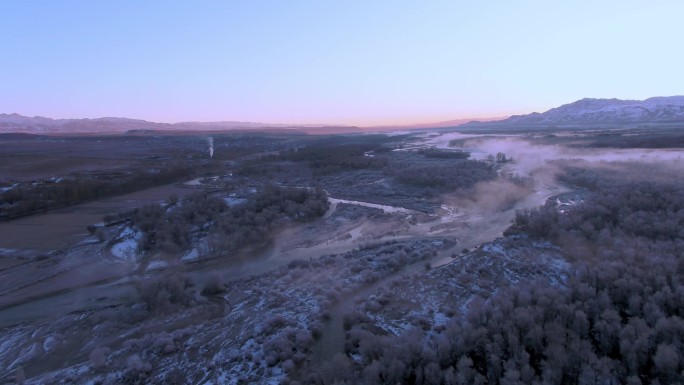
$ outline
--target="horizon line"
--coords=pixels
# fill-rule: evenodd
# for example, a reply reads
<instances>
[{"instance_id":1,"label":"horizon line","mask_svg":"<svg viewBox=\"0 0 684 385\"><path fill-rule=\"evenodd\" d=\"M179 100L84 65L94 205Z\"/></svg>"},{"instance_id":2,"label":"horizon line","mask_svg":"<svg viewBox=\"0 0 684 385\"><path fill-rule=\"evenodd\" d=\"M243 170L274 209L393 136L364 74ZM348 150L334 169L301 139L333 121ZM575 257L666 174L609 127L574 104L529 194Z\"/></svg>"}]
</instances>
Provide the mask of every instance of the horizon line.
<instances>
[{"instance_id":1,"label":"horizon line","mask_svg":"<svg viewBox=\"0 0 684 385\"><path fill-rule=\"evenodd\" d=\"M150 120L142 118L133 118L125 116L74 117L51 117L40 115L25 115L17 112L7 113L0 112L0 116L10 117L15 116L19 118L34 119L45 119L55 121L105 120L110 119L114 120L118 119L164 125L201 124L212 124L216 125L225 124L232 124L238 126L239 124L256 125L265 128L305 127L309 128L320 127L341 127L370 129L389 128L410 128L413 126L421 126L447 124L459 125L472 121L493 121L505 119L513 115L508 115L469 117L460 117L443 120L429 120L429 119L407 123L354 124L334 123L301 123L279 122L269 122L245 120L183 120L171 122L167 121Z\"/></svg>"}]
</instances>

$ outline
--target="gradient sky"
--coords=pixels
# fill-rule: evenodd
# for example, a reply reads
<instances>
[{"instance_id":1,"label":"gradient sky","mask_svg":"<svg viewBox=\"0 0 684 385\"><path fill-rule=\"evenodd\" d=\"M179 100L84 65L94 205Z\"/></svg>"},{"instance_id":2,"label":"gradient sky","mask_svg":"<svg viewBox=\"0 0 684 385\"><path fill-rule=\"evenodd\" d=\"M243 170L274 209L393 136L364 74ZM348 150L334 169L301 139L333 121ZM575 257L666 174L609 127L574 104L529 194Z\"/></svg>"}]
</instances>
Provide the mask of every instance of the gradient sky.
<instances>
[{"instance_id":1,"label":"gradient sky","mask_svg":"<svg viewBox=\"0 0 684 385\"><path fill-rule=\"evenodd\" d=\"M0 112L47 116L52 118L120 116L166 122L229 120L296 123L324 123L370 125L439 121L468 117L499 116L543 110L584 97L642 98L684 94L684 1L370 1L260 1L256 0L228 1L54 1L8 0L0 2Z\"/></svg>"}]
</instances>

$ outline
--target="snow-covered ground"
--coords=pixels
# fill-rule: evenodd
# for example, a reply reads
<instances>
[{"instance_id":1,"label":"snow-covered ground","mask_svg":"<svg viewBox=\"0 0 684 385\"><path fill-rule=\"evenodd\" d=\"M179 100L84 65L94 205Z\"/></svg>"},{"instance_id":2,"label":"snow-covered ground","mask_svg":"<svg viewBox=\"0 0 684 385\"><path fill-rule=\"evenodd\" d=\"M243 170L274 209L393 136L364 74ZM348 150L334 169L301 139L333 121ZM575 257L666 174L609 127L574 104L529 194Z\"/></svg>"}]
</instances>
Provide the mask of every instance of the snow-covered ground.
<instances>
[{"instance_id":1,"label":"snow-covered ground","mask_svg":"<svg viewBox=\"0 0 684 385\"><path fill-rule=\"evenodd\" d=\"M182 256L180 258L182 262L187 262L194 261L198 259L199 259L199 252L197 248L194 248Z\"/></svg>"},{"instance_id":2,"label":"snow-covered ground","mask_svg":"<svg viewBox=\"0 0 684 385\"><path fill-rule=\"evenodd\" d=\"M456 257L453 261L440 267L409 276L402 280L396 280L387 287L379 289L358 306L357 310L369 317L371 324L397 336L412 327L424 328L427 323L431 329L438 325L444 325L448 320L466 309L470 300L475 296L486 298L501 288L510 286L522 280L544 279L554 285L563 285L572 270L572 266L564 257L557 246L547 242L543 243L535 242L523 236L519 236L486 243L476 250Z\"/></svg>"},{"instance_id":3,"label":"snow-covered ground","mask_svg":"<svg viewBox=\"0 0 684 385\"><path fill-rule=\"evenodd\" d=\"M343 203L361 206L371 208L379 209L386 213L399 213L410 214L415 213L415 211L399 207L377 204L366 202L349 200L334 198L328 198L328 199L332 206Z\"/></svg>"},{"instance_id":4,"label":"snow-covered ground","mask_svg":"<svg viewBox=\"0 0 684 385\"><path fill-rule=\"evenodd\" d=\"M226 293L220 297L203 297L198 294L202 287L202 282L184 289L195 297L191 302L169 305L167 309L150 307L153 292L141 292L129 302L113 308L94 308L46 322L39 329L18 326L6 329L0 338L0 364L11 372L23 365L30 384L49 383L120 383L136 377L152 383L231 383L278 383L298 363L305 359L322 327L325 313L337 299L395 272L405 264L424 258L443 244L432 241L381 245L343 254L295 262L271 272L230 282ZM155 290L163 281L155 285L141 286L141 290ZM54 370L35 371L38 364Z\"/></svg>"},{"instance_id":5,"label":"snow-covered ground","mask_svg":"<svg viewBox=\"0 0 684 385\"><path fill-rule=\"evenodd\" d=\"M4 187L0 187L0 193L3 193L9 191L13 189L19 185L19 183L15 183L9 186Z\"/></svg>"},{"instance_id":6,"label":"snow-covered ground","mask_svg":"<svg viewBox=\"0 0 684 385\"><path fill-rule=\"evenodd\" d=\"M118 258L133 263L138 263L137 243L142 235L140 232L136 232L129 227L125 227L121 232L119 236L120 241L114 244L111 249L111 253Z\"/></svg>"}]
</instances>

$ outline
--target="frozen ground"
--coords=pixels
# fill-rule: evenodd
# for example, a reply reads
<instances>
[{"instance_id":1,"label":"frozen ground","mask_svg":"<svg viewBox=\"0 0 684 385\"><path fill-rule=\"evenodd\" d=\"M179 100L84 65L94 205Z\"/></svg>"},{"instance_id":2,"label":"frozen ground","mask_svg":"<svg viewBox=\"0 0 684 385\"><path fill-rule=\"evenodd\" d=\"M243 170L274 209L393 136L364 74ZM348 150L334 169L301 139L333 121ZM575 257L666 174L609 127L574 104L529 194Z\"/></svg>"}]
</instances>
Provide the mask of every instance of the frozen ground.
<instances>
[{"instance_id":1,"label":"frozen ground","mask_svg":"<svg viewBox=\"0 0 684 385\"><path fill-rule=\"evenodd\" d=\"M274 383L295 370L343 351L347 336L343 328L345 315L361 314L362 323L381 333L398 334L410 327L433 328L442 325L466 307L474 295L484 297L524 279L544 279L561 286L570 268L553 244L537 244L525 238L498 239L519 209L537 207L549 199L563 210L582 203L582 195L571 193L553 179L555 166L531 167L524 159L501 166L503 175L524 174L532 179L532 184L517 184L503 176L463 192L413 202L410 194L393 193L383 176L373 170L321 178L323 182L336 178L329 211L320 219L279 229L269 245L236 253L228 258L209 258L200 243L170 261L152 258L141 269L135 249L136 232L124 226L110 228L107 241L101 243L93 236L75 246L41 255L27 254L9 247L0 251L0 353L1 381L8 381L20 366L31 383L143 382L160 383ZM355 181L378 193L368 200L355 195L354 175L362 177ZM212 276L218 276L226 290L211 294L203 290ZM447 146L453 138L471 140L471 137L428 137L427 145Z\"/></svg>"},{"instance_id":2,"label":"frozen ground","mask_svg":"<svg viewBox=\"0 0 684 385\"><path fill-rule=\"evenodd\" d=\"M197 282L183 288L188 302L163 303L160 297L148 298L155 286L140 289L127 303L69 314L54 320L8 328L0 339L0 361L3 367L13 370L21 366L32 383L86 382L90 380L117 383L137 378L154 383L177 381L184 383L237 383L241 381L264 383L280 379L288 369L307 360L316 336L320 335L327 312L337 300L382 279L407 265L433 256L446 243L430 241L413 241L369 247L351 252L309 260L295 261L272 272L233 281L219 297L204 297L200 293L202 283ZM172 281L178 277L165 277Z\"/></svg>"},{"instance_id":3,"label":"frozen ground","mask_svg":"<svg viewBox=\"0 0 684 385\"><path fill-rule=\"evenodd\" d=\"M474 296L486 298L496 291L514 285L521 280L540 279L546 280L555 285L563 285L572 268L556 246L549 244L540 244L524 237L508 237L485 244L473 251L456 255L452 261L438 268L414 274L400 280L395 280L390 284L369 296L366 300L357 305L356 310L364 313L375 326L389 333L397 335L413 327L424 328L438 327L458 313L456 310L465 308Z\"/></svg>"}]
</instances>

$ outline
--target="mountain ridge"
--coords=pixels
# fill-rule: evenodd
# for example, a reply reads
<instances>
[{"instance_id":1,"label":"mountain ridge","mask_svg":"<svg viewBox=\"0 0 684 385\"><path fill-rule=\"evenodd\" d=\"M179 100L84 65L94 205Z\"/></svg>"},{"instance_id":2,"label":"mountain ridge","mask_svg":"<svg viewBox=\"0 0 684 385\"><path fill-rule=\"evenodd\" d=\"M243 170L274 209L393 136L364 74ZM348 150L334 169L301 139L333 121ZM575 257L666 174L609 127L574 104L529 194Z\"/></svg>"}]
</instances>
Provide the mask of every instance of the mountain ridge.
<instances>
[{"instance_id":1,"label":"mountain ridge","mask_svg":"<svg viewBox=\"0 0 684 385\"><path fill-rule=\"evenodd\" d=\"M55 119L39 116L29 117L14 113L0 113L0 133L56 134L61 133L123 133L129 131L190 131L271 130L278 129L323 134L346 133L357 133L392 130L423 129L433 129L457 127L469 129L486 128L537 128L566 127L591 128L608 127L618 125L684 123L684 95L676 96L660 96L639 100L608 98L585 98L540 112L511 116L502 120L480 119L458 119L440 122L405 125L372 126L366 127L324 124L291 124L230 121L161 123L122 117L78 118Z\"/></svg>"},{"instance_id":2,"label":"mountain ridge","mask_svg":"<svg viewBox=\"0 0 684 385\"><path fill-rule=\"evenodd\" d=\"M506 119L497 121L483 122L473 121L460 126L470 128L481 127L485 128L494 127L560 127L564 126L573 127L601 127L620 124L677 123L684 123L684 96L669 96L667 97L653 97L642 100L632 100L592 98L585 98L550 109L542 113L536 112L520 115L514 115Z\"/></svg>"},{"instance_id":3,"label":"mountain ridge","mask_svg":"<svg viewBox=\"0 0 684 385\"><path fill-rule=\"evenodd\" d=\"M291 124L230 121L161 123L122 117L78 118L66 118L54 119L41 116L26 116L15 113L0 113L0 133L27 133L38 134L71 133L120 133L130 131L141 131L150 130L154 131L233 130L266 129L300 129L304 130L319 129L323 132L342 131L356 131L359 127L337 125L319 124L321 125L311 124L295 125Z\"/></svg>"},{"instance_id":4,"label":"mountain ridge","mask_svg":"<svg viewBox=\"0 0 684 385\"><path fill-rule=\"evenodd\" d=\"M174 123L161 123L121 117L81 118L66 118L54 119L41 116L26 116L15 113L8 114L0 112L0 133L58 134L63 133L121 133L131 131L137 132L150 131L194 131L269 130L286 130L317 134L356 133L414 129L418 130L454 127L474 119L460 119L430 123L421 123L410 125L394 125L361 127L348 125L320 124L297 124L230 121L196 122L190 121ZM484 121L502 118L480 118Z\"/></svg>"}]
</instances>

